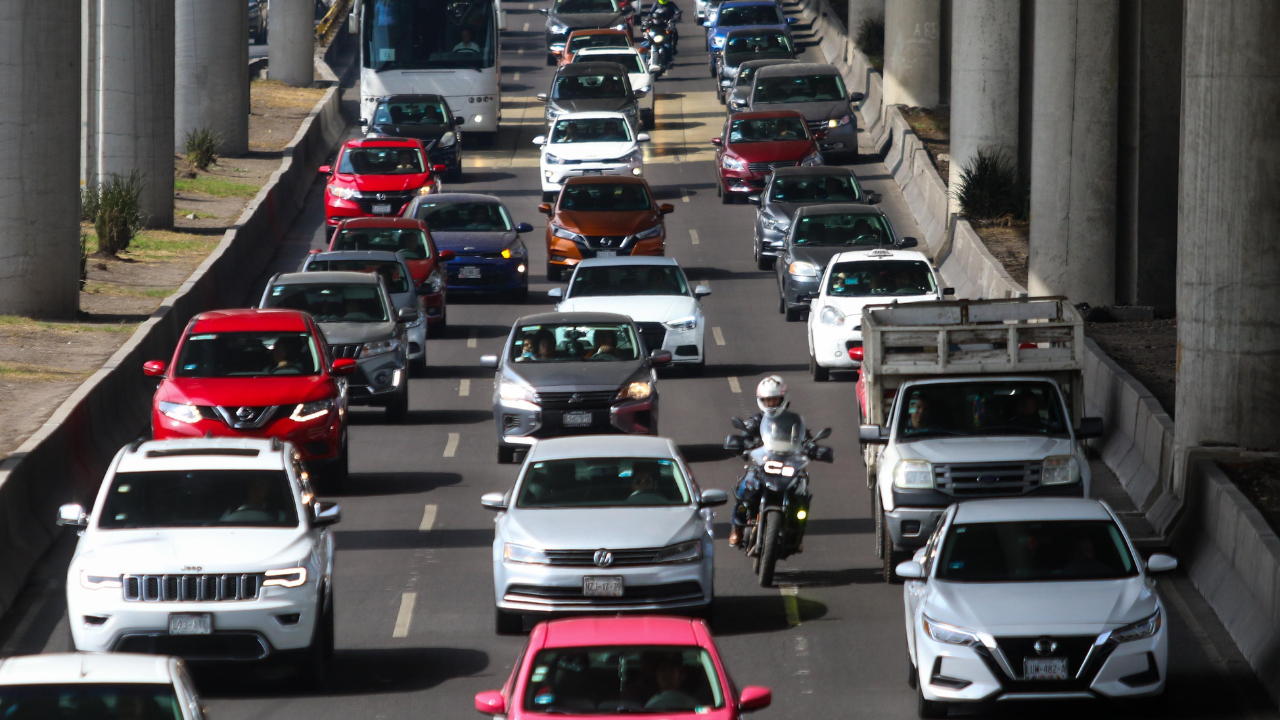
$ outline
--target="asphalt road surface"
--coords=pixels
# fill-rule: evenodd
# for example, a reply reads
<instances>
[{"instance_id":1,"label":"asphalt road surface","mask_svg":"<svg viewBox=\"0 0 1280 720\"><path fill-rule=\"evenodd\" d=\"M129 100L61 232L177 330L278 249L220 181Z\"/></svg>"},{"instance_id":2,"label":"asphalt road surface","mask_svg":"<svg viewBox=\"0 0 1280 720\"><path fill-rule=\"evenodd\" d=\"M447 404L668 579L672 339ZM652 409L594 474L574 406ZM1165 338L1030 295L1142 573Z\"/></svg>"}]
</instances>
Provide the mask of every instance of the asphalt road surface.
<instances>
[{"instance_id":1,"label":"asphalt road surface","mask_svg":"<svg viewBox=\"0 0 1280 720\"><path fill-rule=\"evenodd\" d=\"M215 719L475 718L472 695L502 685L524 640L494 635L490 552L493 515L479 506L480 494L510 488L518 466L497 464L491 411L492 371L478 367L480 354L496 353L516 317L550 308L545 277L536 147L543 107L532 96L548 89L553 70L544 64L543 21L532 3L507 4L509 31L502 36L504 127L491 148L467 150L465 178L447 189L498 194L519 220L538 228L527 236L534 279L527 305L450 301L448 333L429 340L429 376L412 381L408 424L385 426L380 409L355 409L351 434L351 478L341 502L335 593L337 652L331 681L322 692L310 693L286 673L213 666L195 673ZM759 588L744 556L727 546L727 508L719 509L714 631L736 683L771 686L774 706L757 714L761 718L914 718L914 692L908 688L901 586L884 584L876 557L865 472L858 452L854 385L847 380L818 385L808 379L805 325L782 320L772 275L755 270L751 252L753 207L720 205L715 192L711 139L724 123L689 0L675 69L657 84L657 120L645 173L657 196L677 209L667 217L667 254L679 260L691 279L714 289L706 300L708 368L704 378L662 377L660 431L678 441L703 487L730 490L741 465L719 448L734 416L754 411L754 386L764 374L780 373L790 385L792 403L814 429L832 426L836 464L815 466L810 527L803 553L780 564L774 589ZM975 709L965 715L1077 717L1085 713L1119 717L1271 718L1277 715L1217 619L1184 576L1160 578L1171 629L1168 693L1165 706L1054 703ZM62 582L74 536L70 532L45 559L17 606L0 624L0 653L61 651L68 645ZM308 249L324 245L320 182L271 270L293 271ZM867 187L884 195L884 208L902 235L916 235L916 226L884 164L871 160L855 166ZM802 43L810 34L803 23L795 27Z\"/></svg>"}]
</instances>

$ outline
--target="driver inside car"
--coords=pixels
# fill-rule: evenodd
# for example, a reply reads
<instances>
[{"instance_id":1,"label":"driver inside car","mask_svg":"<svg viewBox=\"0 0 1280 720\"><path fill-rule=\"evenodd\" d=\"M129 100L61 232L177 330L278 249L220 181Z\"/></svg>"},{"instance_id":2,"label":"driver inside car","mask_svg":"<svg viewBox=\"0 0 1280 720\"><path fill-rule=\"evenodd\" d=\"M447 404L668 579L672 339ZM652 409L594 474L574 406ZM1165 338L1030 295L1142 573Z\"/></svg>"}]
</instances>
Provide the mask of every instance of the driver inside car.
<instances>
[{"instance_id":1,"label":"driver inside car","mask_svg":"<svg viewBox=\"0 0 1280 720\"><path fill-rule=\"evenodd\" d=\"M453 52L472 52L477 53L481 52L480 46L473 41L473 36L470 29L465 28L460 31L460 41L452 49Z\"/></svg>"}]
</instances>

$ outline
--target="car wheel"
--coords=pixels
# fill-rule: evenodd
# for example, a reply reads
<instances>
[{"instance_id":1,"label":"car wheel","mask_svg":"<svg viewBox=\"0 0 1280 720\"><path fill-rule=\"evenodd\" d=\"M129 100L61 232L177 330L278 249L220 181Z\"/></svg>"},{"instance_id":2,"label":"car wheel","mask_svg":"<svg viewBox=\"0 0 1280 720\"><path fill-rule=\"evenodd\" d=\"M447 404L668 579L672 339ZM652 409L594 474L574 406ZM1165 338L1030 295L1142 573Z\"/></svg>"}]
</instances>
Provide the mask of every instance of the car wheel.
<instances>
[{"instance_id":1,"label":"car wheel","mask_svg":"<svg viewBox=\"0 0 1280 720\"><path fill-rule=\"evenodd\" d=\"M734 199L731 193L724 191L722 182L717 179L717 193L723 205L730 205L734 203Z\"/></svg>"},{"instance_id":2,"label":"car wheel","mask_svg":"<svg viewBox=\"0 0 1280 720\"><path fill-rule=\"evenodd\" d=\"M655 111L650 109L641 110L641 120L644 127L646 129L652 130L655 125Z\"/></svg>"},{"instance_id":3,"label":"car wheel","mask_svg":"<svg viewBox=\"0 0 1280 720\"><path fill-rule=\"evenodd\" d=\"M908 663L908 676L907 680L909 688L916 689L918 684L918 675L916 667L911 657L909 648L907 657Z\"/></svg>"},{"instance_id":4,"label":"car wheel","mask_svg":"<svg viewBox=\"0 0 1280 720\"><path fill-rule=\"evenodd\" d=\"M804 312L804 308L796 308L786 307L784 311L785 319L788 322L797 322L801 320Z\"/></svg>"},{"instance_id":5,"label":"car wheel","mask_svg":"<svg viewBox=\"0 0 1280 720\"><path fill-rule=\"evenodd\" d=\"M814 356L810 353L809 362L809 367L812 378L815 382L827 382L830 378L830 372L829 368L822 367L817 362Z\"/></svg>"},{"instance_id":6,"label":"car wheel","mask_svg":"<svg viewBox=\"0 0 1280 720\"><path fill-rule=\"evenodd\" d=\"M327 674L329 662L333 654L334 620L332 604L325 608L322 596L320 613L313 634L312 641L299 659L297 670L303 682L314 688L322 687Z\"/></svg>"},{"instance_id":7,"label":"car wheel","mask_svg":"<svg viewBox=\"0 0 1280 720\"><path fill-rule=\"evenodd\" d=\"M556 66L558 63L558 59L556 55L552 53L548 53L546 60L546 66Z\"/></svg>"},{"instance_id":8,"label":"car wheel","mask_svg":"<svg viewBox=\"0 0 1280 720\"><path fill-rule=\"evenodd\" d=\"M880 517L879 523L882 535L881 539L883 563L883 571L885 582L891 584L902 584L902 579L897 576L895 569L898 564L906 560L909 554L902 551L893 550L892 538L884 512L882 508L879 513Z\"/></svg>"},{"instance_id":9,"label":"car wheel","mask_svg":"<svg viewBox=\"0 0 1280 720\"><path fill-rule=\"evenodd\" d=\"M395 424L400 424L404 422L408 411L409 399L408 384L406 381L401 388L389 402L385 409L385 415L387 422Z\"/></svg>"},{"instance_id":10,"label":"car wheel","mask_svg":"<svg viewBox=\"0 0 1280 720\"><path fill-rule=\"evenodd\" d=\"M943 702L928 700L924 698L921 688L916 687L917 705L917 713L918 717L925 720L941 718L947 717L948 709L948 704Z\"/></svg>"},{"instance_id":11,"label":"car wheel","mask_svg":"<svg viewBox=\"0 0 1280 720\"><path fill-rule=\"evenodd\" d=\"M427 369L427 357L425 351L420 358L411 360L409 364L409 377L422 377L426 375Z\"/></svg>"},{"instance_id":12,"label":"car wheel","mask_svg":"<svg viewBox=\"0 0 1280 720\"><path fill-rule=\"evenodd\" d=\"M550 263L548 263L546 273L548 281L553 282L561 282L563 272L561 268Z\"/></svg>"},{"instance_id":13,"label":"car wheel","mask_svg":"<svg viewBox=\"0 0 1280 720\"><path fill-rule=\"evenodd\" d=\"M514 635L523 633L523 616L518 614L509 613L495 607L495 632L499 635Z\"/></svg>"},{"instance_id":14,"label":"car wheel","mask_svg":"<svg viewBox=\"0 0 1280 720\"><path fill-rule=\"evenodd\" d=\"M497 460L499 464L512 464L515 460L516 449L511 447L506 447L499 444L497 452Z\"/></svg>"},{"instance_id":15,"label":"car wheel","mask_svg":"<svg viewBox=\"0 0 1280 720\"><path fill-rule=\"evenodd\" d=\"M758 270L765 271L773 270L775 259L771 256L764 255L761 251L758 242L755 246L755 259Z\"/></svg>"},{"instance_id":16,"label":"car wheel","mask_svg":"<svg viewBox=\"0 0 1280 720\"><path fill-rule=\"evenodd\" d=\"M725 105L726 103L726 95L721 91L717 90L717 98L720 104Z\"/></svg>"}]
</instances>

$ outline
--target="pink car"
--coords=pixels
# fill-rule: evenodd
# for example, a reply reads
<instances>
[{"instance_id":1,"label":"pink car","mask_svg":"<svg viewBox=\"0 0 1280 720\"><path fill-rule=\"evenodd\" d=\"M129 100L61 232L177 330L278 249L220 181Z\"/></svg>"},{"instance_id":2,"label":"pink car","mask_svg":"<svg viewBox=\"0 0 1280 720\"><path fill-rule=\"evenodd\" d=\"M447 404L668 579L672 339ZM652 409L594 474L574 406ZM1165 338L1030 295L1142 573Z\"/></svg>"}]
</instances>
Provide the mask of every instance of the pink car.
<instances>
[{"instance_id":1,"label":"pink car","mask_svg":"<svg viewBox=\"0 0 1280 720\"><path fill-rule=\"evenodd\" d=\"M771 702L771 691L765 687L747 686L739 693L726 671L705 622L690 618L647 616L563 619L539 623L533 630L520 660L502 689L477 693L474 707L483 714L504 716L509 720L523 720L570 714L580 717L606 717L638 712L661 713L664 719L686 717L701 720L738 720L743 713L766 708Z\"/></svg>"}]
</instances>

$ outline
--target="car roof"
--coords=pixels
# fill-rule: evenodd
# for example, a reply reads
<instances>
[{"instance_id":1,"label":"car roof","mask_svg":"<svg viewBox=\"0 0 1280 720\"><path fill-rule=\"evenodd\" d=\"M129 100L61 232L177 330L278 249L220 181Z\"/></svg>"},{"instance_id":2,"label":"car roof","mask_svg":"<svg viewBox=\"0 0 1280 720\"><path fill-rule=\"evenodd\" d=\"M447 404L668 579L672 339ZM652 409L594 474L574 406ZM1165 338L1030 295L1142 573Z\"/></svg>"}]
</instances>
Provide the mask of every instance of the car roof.
<instances>
[{"instance_id":1,"label":"car roof","mask_svg":"<svg viewBox=\"0 0 1280 720\"><path fill-rule=\"evenodd\" d=\"M235 437L231 438L189 438L143 442L135 447L131 445L122 450L116 472L172 471L196 469L262 470L281 470L285 468L285 446L277 441L255 438Z\"/></svg>"},{"instance_id":2,"label":"car roof","mask_svg":"<svg viewBox=\"0 0 1280 720\"><path fill-rule=\"evenodd\" d=\"M964 523L993 522L1076 520L1113 520L1106 506L1100 500L1085 498L1010 498L1006 499L977 500L960 503L953 521Z\"/></svg>"},{"instance_id":3,"label":"car roof","mask_svg":"<svg viewBox=\"0 0 1280 720\"><path fill-rule=\"evenodd\" d=\"M777 6L778 3L774 0L731 0L726 2L722 2L720 6L721 11L727 8L732 7L763 6Z\"/></svg>"},{"instance_id":4,"label":"car roof","mask_svg":"<svg viewBox=\"0 0 1280 720\"><path fill-rule=\"evenodd\" d=\"M817 166L783 167L774 169L772 173L776 176L823 176L846 175L856 175L851 167L845 166L830 166L822 165Z\"/></svg>"},{"instance_id":5,"label":"car roof","mask_svg":"<svg viewBox=\"0 0 1280 720\"><path fill-rule=\"evenodd\" d=\"M590 258L581 261L576 267L619 266L679 266L678 262L672 257L660 256L619 256L611 258Z\"/></svg>"},{"instance_id":6,"label":"car roof","mask_svg":"<svg viewBox=\"0 0 1280 720\"><path fill-rule=\"evenodd\" d=\"M549 648L632 645L701 646L694 628L695 620L688 618L653 616L622 616L618 617L590 617L553 620L546 623L543 647Z\"/></svg>"},{"instance_id":7,"label":"car roof","mask_svg":"<svg viewBox=\"0 0 1280 720\"><path fill-rule=\"evenodd\" d=\"M204 312L197 316L191 327L191 333L265 331L305 331L309 329L304 312L290 309L229 309Z\"/></svg>"},{"instance_id":8,"label":"car roof","mask_svg":"<svg viewBox=\"0 0 1280 720\"><path fill-rule=\"evenodd\" d=\"M374 217L354 218L343 221L339 227L343 229L350 228L393 228L422 229L423 225L421 221L415 218L389 217ZM440 196L432 195L433 199Z\"/></svg>"},{"instance_id":9,"label":"car roof","mask_svg":"<svg viewBox=\"0 0 1280 720\"><path fill-rule=\"evenodd\" d=\"M421 147L421 143L418 139L410 138L380 137L378 138L361 138L350 140L344 146L350 148L361 147Z\"/></svg>"},{"instance_id":10,"label":"car roof","mask_svg":"<svg viewBox=\"0 0 1280 720\"><path fill-rule=\"evenodd\" d=\"M323 271L321 272L291 273L280 274L273 279L273 284L314 284L324 282L360 285L378 285L379 277L373 273L350 271Z\"/></svg>"},{"instance_id":11,"label":"car roof","mask_svg":"<svg viewBox=\"0 0 1280 720\"><path fill-rule=\"evenodd\" d=\"M831 64L809 63L788 63L759 69L757 77L795 76L802 75L823 74L840 75L839 70Z\"/></svg>"},{"instance_id":12,"label":"car roof","mask_svg":"<svg viewBox=\"0 0 1280 720\"><path fill-rule=\"evenodd\" d=\"M115 683L173 684L173 679L170 667L177 659L168 656L126 653L54 653L0 658L0 686L27 685L47 685Z\"/></svg>"},{"instance_id":13,"label":"car roof","mask_svg":"<svg viewBox=\"0 0 1280 720\"><path fill-rule=\"evenodd\" d=\"M797 218L801 216L833 214L860 214L880 216L885 215L880 209L874 206L855 203L831 203L827 204L808 205L802 206L797 210Z\"/></svg>"},{"instance_id":14,"label":"car roof","mask_svg":"<svg viewBox=\"0 0 1280 720\"><path fill-rule=\"evenodd\" d=\"M796 117L803 120L804 116L799 111L793 110L761 110L755 111L736 112L732 115L731 121L750 119L761 119L781 117Z\"/></svg>"},{"instance_id":15,"label":"car roof","mask_svg":"<svg viewBox=\"0 0 1280 720\"><path fill-rule=\"evenodd\" d=\"M570 36L575 35L599 35L610 34L626 36L628 34L624 31L611 28L583 28L571 31Z\"/></svg>"},{"instance_id":16,"label":"car roof","mask_svg":"<svg viewBox=\"0 0 1280 720\"><path fill-rule=\"evenodd\" d=\"M536 461L572 458L620 457L637 457L674 459L677 455L676 445L667 437L618 434L605 436L580 435L554 438L538 441L529 452L529 461Z\"/></svg>"},{"instance_id":17,"label":"car roof","mask_svg":"<svg viewBox=\"0 0 1280 720\"><path fill-rule=\"evenodd\" d=\"M556 73L556 77L564 77L599 74L622 71L619 73L626 75L626 68L619 63L598 61L590 62L575 62L561 67Z\"/></svg>"},{"instance_id":18,"label":"car roof","mask_svg":"<svg viewBox=\"0 0 1280 720\"><path fill-rule=\"evenodd\" d=\"M632 323L630 316L615 313L595 312L549 312L530 315L519 318L515 324L519 326L545 324L592 323Z\"/></svg>"},{"instance_id":19,"label":"car roof","mask_svg":"<svg viewBox=\"0 0 1280 720\"><path fill-rule=\"evenodd\" d=\"M328 260L365 260L387 262L403 262L404 258L395 252L384 250L342 250L338 251L324 251L310 255L309 260L323 259ZM307 272L307 276L314 276L318 272Z\"/></svg>"},{"instance_id":20,"label":"car roof","mask_svg":"<svg viewBox=\"0 0 1280 720\"><path fill-rule=\"evenodd\" d=\"M427 202L438 204L462 203L466 202L471 203L491 203L502 204L501 198L491 195L472 193L442 193L418 197L420 203Z\"/></svg>"},{"instance_id":21,"label":"car roof","mask_svg":"<svg viewBox=\"0 0 1280 720\"><path fill-rule=\"evenodd\" d=\"M876 249L869 252L865 250L842 252L832 257L828 263L829 267L842 262L872 262L884 260L915 260L925 262L929 261L928 257L921 252L910 250Z\"/></svg>"}]
</instances>

